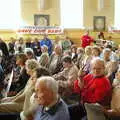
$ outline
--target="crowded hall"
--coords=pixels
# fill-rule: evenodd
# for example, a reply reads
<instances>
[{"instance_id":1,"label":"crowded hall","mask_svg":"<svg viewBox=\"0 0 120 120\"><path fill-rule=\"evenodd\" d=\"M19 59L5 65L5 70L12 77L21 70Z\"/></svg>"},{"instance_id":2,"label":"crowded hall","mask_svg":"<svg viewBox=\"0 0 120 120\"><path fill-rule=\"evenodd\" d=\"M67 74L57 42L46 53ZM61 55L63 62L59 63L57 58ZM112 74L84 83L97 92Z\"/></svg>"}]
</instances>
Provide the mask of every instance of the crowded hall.
<instances>
[{"instance_id":1,"label":"crowded hall","mask_svg":"<svg viewBox=\"0 0 120 120\"><path fill-rule=\"evenodd\" d=\"M120 13L119 15L120 7L120 0L0 0L0 11L1 15L0 22L0 120L120 120Z\"/></svg>"}]
</instances>

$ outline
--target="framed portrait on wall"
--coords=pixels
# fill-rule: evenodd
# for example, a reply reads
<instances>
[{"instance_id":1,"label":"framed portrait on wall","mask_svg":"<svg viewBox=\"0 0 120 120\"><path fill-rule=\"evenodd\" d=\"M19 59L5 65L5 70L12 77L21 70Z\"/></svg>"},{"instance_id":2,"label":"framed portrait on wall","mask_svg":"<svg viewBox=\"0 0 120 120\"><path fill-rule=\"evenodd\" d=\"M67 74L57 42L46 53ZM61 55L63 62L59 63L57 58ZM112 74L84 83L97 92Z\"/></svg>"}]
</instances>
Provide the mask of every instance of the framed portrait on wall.
<instances>
[{"instance_id":1,"label":"framed portrait on wall","mask_svg":"<svg viewBox=\"0 0 120 120\"><path fill-rule=\"evenodd\" d=\"M94 16L93 21L94 32L95 31L105 31L106 21L106 20L105 16Z\"/></svg>"},{"instance_id":2,"label":"framed portrait on wall","mask_svg":"<svg viewBox=\"0 0 120 120\"><path fill-rule=\"evenodd\" d=\"M39 26L44 27L45 26L49 26L49 24L50 20L48 19L50 19L49 16L50 15L45 15L41 14L43 15L39 14L35 14L34 17L34 24L35 26Z\"/></svg>"}]
</instances>

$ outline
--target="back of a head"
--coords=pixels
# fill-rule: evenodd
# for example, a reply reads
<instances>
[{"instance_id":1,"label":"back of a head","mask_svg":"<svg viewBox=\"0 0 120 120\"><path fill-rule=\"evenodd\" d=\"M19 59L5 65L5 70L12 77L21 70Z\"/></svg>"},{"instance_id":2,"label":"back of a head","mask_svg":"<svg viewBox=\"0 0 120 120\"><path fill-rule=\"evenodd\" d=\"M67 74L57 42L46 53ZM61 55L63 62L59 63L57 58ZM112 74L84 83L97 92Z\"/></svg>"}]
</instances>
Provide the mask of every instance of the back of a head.
<instances>
[{"instance_id":1,"label":"back of a head","mask_svg":"<svg viewBox=\"0 0 120 120\"><path fill-rule=\"evenodd\" d=\"M18 53L16 56L16 60L20 59L21 60L24 65L27 59L27 56L23 53Z\"/></svg>"},{"instance_id":2,"label":"back of a head","mask_svg":"<svg viewBox=\"0 0 120 120\"><path fill-rule=\"evenodd\" d=\"M71 56L66 56L64 57L63 57L62 61L68 63L72 64L70 63L72 63L72 59Z\"/></svg>"},{"instance_id":3,"label":"back of a head","mask_svg":"<svg viewBox=\"0 0 120 120\"><path fill-rule=\"evenodd\" d=\"M26 69L33 70L33 71L39 67L40 66L38 61L34 59L28 59L25 64L26 64Z\"/></svg>"},{"instance_id":4,"label":"back of a head","mask_svg":"<svg viewBox=\"0 0 120 120\"><path fill-rule=\"evenodd\" d=\"M48 69L41 66L39 67L35 70L36 72L37 78L41 77L42 76L50 76L50 73Z\"/></svg>"}]
</instances>

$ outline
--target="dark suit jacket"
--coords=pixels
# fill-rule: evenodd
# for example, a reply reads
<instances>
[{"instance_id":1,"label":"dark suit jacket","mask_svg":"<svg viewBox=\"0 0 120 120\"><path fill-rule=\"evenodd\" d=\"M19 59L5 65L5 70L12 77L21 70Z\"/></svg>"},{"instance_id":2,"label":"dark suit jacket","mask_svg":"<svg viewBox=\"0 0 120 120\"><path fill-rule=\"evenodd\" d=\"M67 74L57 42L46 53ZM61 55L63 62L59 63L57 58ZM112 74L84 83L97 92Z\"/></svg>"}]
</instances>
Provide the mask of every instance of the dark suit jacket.
<instances>
[{"instance_id":1,"label":"dark suit jacket","mask_svg":"<svg viewBox=\"0 0 120 120\"><path fill-rule=\"evenodd\" d=\"M14 89L12 90L18 92L21 91L23 88L24 90L24 86L25 87L27 82L30 77L27 73L25 68L23 68L22 72L21 72L17 82L13 83L11 87L11 89Z\"/></svg>"}]
</instances>

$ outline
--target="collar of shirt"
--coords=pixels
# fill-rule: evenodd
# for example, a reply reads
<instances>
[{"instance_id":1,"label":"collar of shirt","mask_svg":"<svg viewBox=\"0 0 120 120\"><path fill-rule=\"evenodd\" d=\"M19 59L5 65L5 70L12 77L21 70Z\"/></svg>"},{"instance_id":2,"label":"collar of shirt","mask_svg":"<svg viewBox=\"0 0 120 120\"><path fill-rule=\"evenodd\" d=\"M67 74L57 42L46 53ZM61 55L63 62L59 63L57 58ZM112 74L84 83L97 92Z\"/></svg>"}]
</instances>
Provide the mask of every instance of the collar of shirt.
<instances>
[{"instance_id":1,"label":"collar of shirt","mask_svg":"<svg viewBox=\"0 0 120 120\"><path fill-rule=\"evenodd\" d=\"M62 102L60 99L59 99L56 104L51 107L43 107L43 111L49 113L47 114L54 115L57 111L57 109L61 106Z\"/></svg>"}]
</instances>

